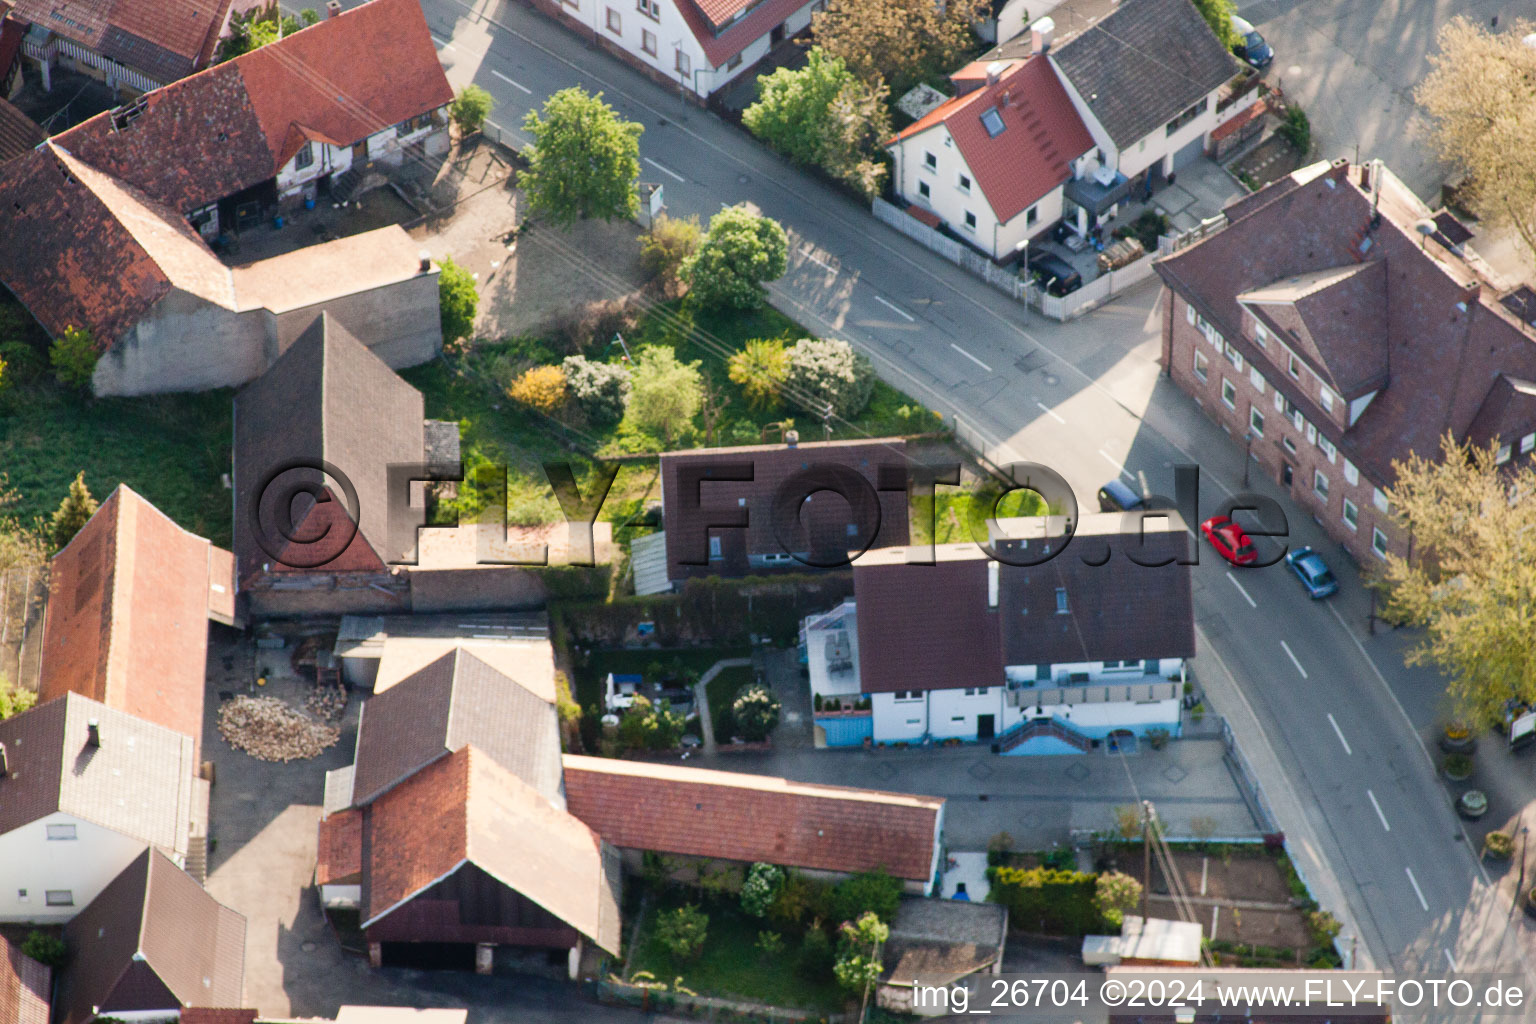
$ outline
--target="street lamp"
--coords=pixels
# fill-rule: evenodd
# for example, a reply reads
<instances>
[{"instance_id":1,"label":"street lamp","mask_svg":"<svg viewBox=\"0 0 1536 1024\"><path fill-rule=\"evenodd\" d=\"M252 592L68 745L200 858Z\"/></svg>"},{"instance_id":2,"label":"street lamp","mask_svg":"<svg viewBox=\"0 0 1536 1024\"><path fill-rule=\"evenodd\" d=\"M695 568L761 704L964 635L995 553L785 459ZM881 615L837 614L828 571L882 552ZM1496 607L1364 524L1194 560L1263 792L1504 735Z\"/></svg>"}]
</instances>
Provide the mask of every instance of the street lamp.
<instances>
[{"instance_id":1,"label":"street lamp","mask_svg":"<svg viewBox=\"0 0 1536 1024\"><path fill-rule=\"evenodd\" d=\"M1250 478L1251 449L1254 436L1251 427L1245 434L1245 452L1243 470L1243 486L1245 489L1249 486Z\"/></svg>"},{"instance_id":2,"label":"street lamp","mask_svg":"<svg viewBox=\"0 0 1536 1024\"><path fill-rule=\"evenodd\" d=\"M1525 880L1526 856L1529 828L1523 825L1520 830L1521 836L1521 848L1519 878L1515 899L1516 903L1525 898Z\"/></svg>"}]
</instances>

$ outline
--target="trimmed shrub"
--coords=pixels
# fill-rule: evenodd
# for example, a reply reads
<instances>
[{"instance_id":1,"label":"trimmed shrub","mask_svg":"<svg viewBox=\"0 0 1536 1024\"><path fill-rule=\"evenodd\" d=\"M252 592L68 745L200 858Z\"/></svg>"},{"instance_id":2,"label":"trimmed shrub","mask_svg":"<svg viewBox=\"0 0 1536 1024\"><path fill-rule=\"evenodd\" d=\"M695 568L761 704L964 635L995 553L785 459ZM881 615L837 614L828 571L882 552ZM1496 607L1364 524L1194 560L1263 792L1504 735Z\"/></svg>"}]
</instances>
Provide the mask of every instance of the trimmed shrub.
<instances>
[{"instance_id":1,"label":"trimmed shrub","mask_svg":"<svg viewBox=\"0 0 1536 1024\"><path fill-rule=\"evenodd\" d=\"M882 871L876 871L856 875L834 886L831 896L831 908L835 921L856 921L867 912L873 912L881 921L888 922L893 919L899 906L903 882Z\"/></svg>"},{"instance_id":2,"label":"trimmed shrub","mask_svg":"<svg viewBox=\"0 0 1536 1024\"><path fill-rule=\"evenodd\" d=\"M750 916L761 918L769 912L784 882L784 870L778 866L759 862L752 865L742 886L741 895L741 907Z\"/></svg>"},{"instance_id":3,"label":"trimmed shrub","mask_svg":"<svg viewBox=\"0 0 1536 1024\"><path fill-rule=\"evenodd\" d=\"M848 342L838 339L806 338L796 342L789 354L789 370L783 385L783 393L796 405L817 417L823 416L829 403L836 415L846 418L857 417L868 405L874 389L874 370L868 358L855 351Z\"/></svg>"},{"instance_id":4,"label":"trimmed shrub","mask_svg":"<svg viewBox=\"0 0 1536 1024\"><path fill-rule=\"evenodd\" d=\"M584 414L594 423L609 424L618 422L623 416L631 387L630 372L624 365L592 361L581 355L566 357L560 365L568 390Z\"/></svg>"},{"instance_id":5,"label":"trimmed shrub","mask_svg":"<svg viewBox=\"0 0 1536 1024\"><path fill-rule=\"evenodd\" d=\"M1023 930L1056 935L1078 936L1092 932L1101 925L1101 916L1095 905L1096 875L1086 873L1046 868L1025 869L995 866L988 871L991 887L991 899L1008 907L1011 925Z\"/></svg>"}]
</instances>

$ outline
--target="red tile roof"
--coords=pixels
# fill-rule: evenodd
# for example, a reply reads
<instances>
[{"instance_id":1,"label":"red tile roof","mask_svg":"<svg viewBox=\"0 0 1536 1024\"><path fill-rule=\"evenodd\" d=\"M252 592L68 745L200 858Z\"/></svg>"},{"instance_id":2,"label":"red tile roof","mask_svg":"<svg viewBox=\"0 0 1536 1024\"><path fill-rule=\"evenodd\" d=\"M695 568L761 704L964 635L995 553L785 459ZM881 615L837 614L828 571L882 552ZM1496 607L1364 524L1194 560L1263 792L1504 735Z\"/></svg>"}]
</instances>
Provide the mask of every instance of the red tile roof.
<instances>
[{"instance_id":1,"label":"red tile roof","mask_svg":"<svg viewBox=\"0 0 1536 1024\"><path fill-rule=\"evenodd\" d=\"M316 885L355 884L360 883L362 868L362 848L363 812L359 809L351 808L324 818L319 824L318 852L315 879Z\"/></svg>"},{"instance_id":2,"label":"red tile roof","mask_svg":"<svg viewBox=\"0 0 1536 1024\"><path fill-rule=\"evenodd\" d=\"M717 28L738 12L749 9L755 0L706 0L702 3L691 0L679 0L678 9L689 29L702 48L711 65L719 67L741 52L748 46L781 24L791 15L808 6L812 0L762 0L743 17L716 35Z\"/></svg>"},{"instance_id":3,"label":"red tile roof","mask_svg":"<svg viewBox=\"0 0 1536 1024\"><path fill-rule=\"evenodd\" d=\"M17 0L15 16L79 43L124 65L140 70L159 81L169 81L189 75L206 64L227 16L229 0Z\"/></svg>"},{"instance_id":4,"label":"red tile roof","mask_svg":"<svg viewBox=\"0 0 1536 1024\"><path fill-rule=\"evenodd\" d=\"M49 1024L50 1004L50 969L21 953L19 948L0 936L0 1024Z\"/></svg>"},{"instance_id":5,"label":"red tile roof","mask_svg":"<svg viewBox=\"0 0 1536 1024\"><path fill-rule=\"evenodd\" d=\"M209 608L209 542L184 530L124 484L110 495L83 529L53 560L50 573L50 596L44 631L40 695L44 703L72 691L191 737L197 745L202 735Z\"/></svg>"},{"instance_id":6,"label":"red tile roof","mask_svg":"<svg viewBox=\"0 0 1536 1024\"><path fill-rule=\"evenodd\" d=\"M892 146L941 125L946 127L998 220L1004 224L1071 177L1070 162L1094 147L1092 139L1047 60L1014 61L995 83L950 99L899 133L888 145ZM993 138L980 119L990 109L997 109L1005 129Z\"/></svg>"},{"instance_id":7,"label":"red tile roof","mask_svg":"<svg viewBox=\"0 0 1536 1024\"><path fill-rule=\"evenodd\" d=\"M927 882L932 876L944 802L943 798L797 782L777 777L575 755L564 756L567 808L611 844L623 848L849 873L881 869L899 878Z\"/></svg>"}]
</instances>

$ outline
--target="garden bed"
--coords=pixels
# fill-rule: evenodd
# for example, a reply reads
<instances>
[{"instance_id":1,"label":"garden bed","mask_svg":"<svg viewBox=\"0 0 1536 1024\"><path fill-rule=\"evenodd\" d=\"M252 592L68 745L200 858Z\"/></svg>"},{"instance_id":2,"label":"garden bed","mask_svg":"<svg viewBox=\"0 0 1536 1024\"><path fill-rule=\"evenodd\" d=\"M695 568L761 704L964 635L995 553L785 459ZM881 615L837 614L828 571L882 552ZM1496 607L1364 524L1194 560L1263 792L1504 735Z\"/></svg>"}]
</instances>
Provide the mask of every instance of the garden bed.
<instances>
[{"instance_id":1,"label":"garden bed","mask_svg":"<svg viewBox=\"0 0 1536 1024\"><path fill-rule=\"evenodd\" d=\"M722 648L596 650L577 658L574 684L576 701L585 708L602 705L604 698L604 683L608 673L644 675L648 684L659 675L668 675L679 669L692 674L695 681L718 660L751 656L751 648ZM741 670L725 669L716 681L737 671L745 671L747 680L751 678L751 668ZM709 689L712 695L716 689L712 684ZM711 709L715 706L711 696Z\"/></svg>"}]
</instances>

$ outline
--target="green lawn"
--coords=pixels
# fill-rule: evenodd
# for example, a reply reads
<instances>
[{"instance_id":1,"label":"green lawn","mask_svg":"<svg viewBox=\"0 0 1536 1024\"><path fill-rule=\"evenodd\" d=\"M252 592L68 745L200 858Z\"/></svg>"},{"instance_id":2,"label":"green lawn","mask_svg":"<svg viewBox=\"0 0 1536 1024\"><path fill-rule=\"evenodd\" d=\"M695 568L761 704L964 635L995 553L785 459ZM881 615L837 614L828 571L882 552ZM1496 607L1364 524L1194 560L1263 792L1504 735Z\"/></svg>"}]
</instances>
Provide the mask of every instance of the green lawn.
<instances>
[{"instance_id":1,"label":"green lawn","mask_svg":"<svg viewBox=\"0 0 1536 1024\"><path fill-rule=\"evenodd\" d=\"M85 470L87 484L98 501L105 498L120 482L129 484L185 528L227 548L231 542L232 496L220 480L229 471L232 425L230 390L129 399L96 399L59 387L44 373L27 373L14 347L7 350L9 386L0 391L0 470L20 500L6 511L24 521L51 516L77 472ZM40 340L28 341L35 367L47 365Z\"/></svg>"},{"instance_id":2,"label":"green lawn","mask_svg":"<svg viewBox=\"0 0 1536 1024\"><path fill-rule=\"evenodd\" d=\"M799 935L785 934L784 950L767 959L755 948L759 933L770 928L766 922L748 917L733 902L719 901L700 904L709 914L708 934L702 951L695 960L679 962L655 938L657 916L683 901L669 895L652 906L642 922L630 963L630 979L643 970L670 987L679 977L683 986L702 995L743 998L779 1006L833 1012L843 1009L846 997L829 972L808 976L797 969Z\"/></svg>"},{"instance_id":3,"label":"green lawn","mask_svg":"<svg viewBox=\"0 0 1536 1024\"><path fill-rule=\"evenodd\" d=\"M605 678L608 673L646 675L648 683L653 678L652 666L658 663L668 672L675 661L698 676L719 660L750 656L750 647L670 650L601 650L590 653L576 669L575 694L577 701L584 707L602 702ZM726 669L720 675L727 676L734 672L745 671L750 680L751 668L741 670ZM712 710L715 705L712 685L709 689Z\"/></svg>"}]
</instances>

